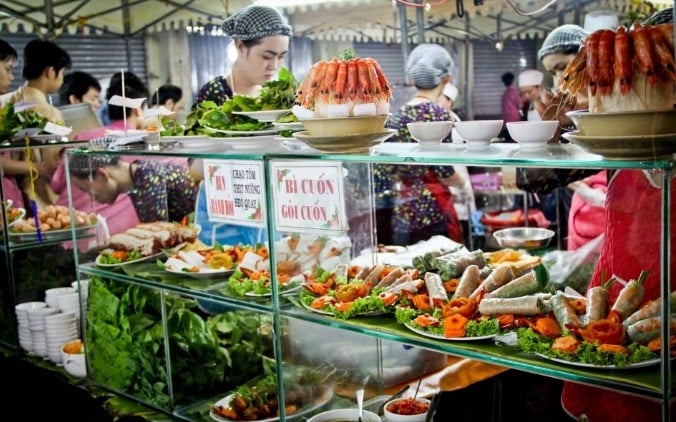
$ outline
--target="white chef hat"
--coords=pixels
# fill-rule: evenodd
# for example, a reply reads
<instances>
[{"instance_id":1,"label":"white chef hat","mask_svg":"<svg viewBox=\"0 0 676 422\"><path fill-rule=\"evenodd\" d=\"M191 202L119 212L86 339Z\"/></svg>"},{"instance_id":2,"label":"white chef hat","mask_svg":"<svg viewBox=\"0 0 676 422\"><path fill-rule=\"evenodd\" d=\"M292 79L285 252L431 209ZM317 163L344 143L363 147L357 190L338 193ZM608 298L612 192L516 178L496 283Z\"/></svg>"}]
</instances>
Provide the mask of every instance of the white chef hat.
<instances>
[{"instance_id":1,"label":"white chef hat","mask_svg":"<svg viewBox=\"0 0 676 422\"><path fill-rule=\"evenodd\" d=\"M518 83L519 87L530 86L537 86L542 84L543 78L544 76L542 72L533 69L529 69L520 73L518 77Z\"/></svg>"},{"instance_id":2,"label":"white chef hat","mask_svg":"<svg viewBox=\"0 0 676 422\"><path fill-rule=\"evenodd\" d=\"M443 95L444 95L450 99L451 101L455 101L457 97L459 92L457 87L450 83L447 83L444 88L443 91Z\"/></svg>"}]
</instances>

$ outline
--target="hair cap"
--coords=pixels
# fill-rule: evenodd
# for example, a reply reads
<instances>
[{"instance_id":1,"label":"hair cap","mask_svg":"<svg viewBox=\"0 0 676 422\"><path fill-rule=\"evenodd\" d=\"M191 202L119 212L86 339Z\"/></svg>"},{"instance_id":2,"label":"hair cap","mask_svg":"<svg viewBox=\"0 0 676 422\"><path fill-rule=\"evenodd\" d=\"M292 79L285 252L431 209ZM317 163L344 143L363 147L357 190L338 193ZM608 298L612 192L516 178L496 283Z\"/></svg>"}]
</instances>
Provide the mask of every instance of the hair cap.
<instances>
[{"instance_id":1,"label":"hair cap","mask_svg":"<svg viewBox=\"0 0 676 422\"><path fill-rule=\"evenodd\" d=\"M446 49L437 44L426 43L419 45L411 51L407 63L407 73L417 88L430 89L439 85L443 77L449 74L453 65L452 58Z\"/></svg>"},{"instance_id":2,"label":"hair cap","mask_svg":"<svg viewBox=\"0 0 676 422\"><path fill-rule=\"evenodd\" d=\"M287 24L281 13L274 8L268 6L258 5L251 5L241 10L223 21L222 28L226 34L233 38L246 41L259 39L270 36L282 35L292 37L292 27Z\"/></svg>"},{"instance_id":3,"label":"hair cap","mask_svg":"<svg viewBox=\"0 0 676 422\"><path fill-rule=\"evenodd\" d=\"M588 34L582 27L572 24L566 24L558 27L548 34L538 52L538 61L549 55L569 51L572 49L579 48Z\"/></svg>"}]
</instances>

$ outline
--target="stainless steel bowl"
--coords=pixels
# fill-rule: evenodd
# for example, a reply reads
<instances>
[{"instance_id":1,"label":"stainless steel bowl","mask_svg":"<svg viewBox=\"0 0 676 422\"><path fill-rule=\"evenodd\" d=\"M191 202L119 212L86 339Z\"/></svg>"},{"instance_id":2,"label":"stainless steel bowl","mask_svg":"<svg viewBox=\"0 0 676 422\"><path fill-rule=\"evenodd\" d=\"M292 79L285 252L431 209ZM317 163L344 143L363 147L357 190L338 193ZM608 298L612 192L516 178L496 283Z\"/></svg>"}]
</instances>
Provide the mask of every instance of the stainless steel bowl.
<instances>
[{"instance_id":1,"label":"stainless steel bowl","mask_svg":"<svg viewBox=\"0 0 676 422\"><path fill-rule=\"evenodd\" d=\"M554 231L548 229L528 227L519 227L515 228L509 228L498 230L493 233L493 236L500 247L507 248L533 248L531 249L546 247L555 233Z\"/></svg>"}]
</instances>

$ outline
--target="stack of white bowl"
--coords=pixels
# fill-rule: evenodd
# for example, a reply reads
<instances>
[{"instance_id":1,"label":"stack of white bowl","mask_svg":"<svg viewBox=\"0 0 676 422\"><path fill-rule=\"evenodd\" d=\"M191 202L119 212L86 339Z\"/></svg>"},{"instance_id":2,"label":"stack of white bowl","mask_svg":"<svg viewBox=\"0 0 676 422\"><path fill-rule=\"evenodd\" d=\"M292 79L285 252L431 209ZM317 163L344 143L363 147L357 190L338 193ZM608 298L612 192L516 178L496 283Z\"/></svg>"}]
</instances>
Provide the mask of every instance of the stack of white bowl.
<instances>
[{"instance_id":1,"label":"stack of white bowl","mask_svg":"<svg viewBox=\"0 0 676 422\"><path fill-rule=\"evenodd\" d=\"M79 283L75 281L71 283L71 286L78 291L80 295L80 299L82 303L82 307L80 310L82 314L79 321L86 320L88 308L89 279L81 279Z\"/></svg>"},{"instance_id":2,"label":"stack of white bowl","mask_svg":"<svg viewBox=\"0 0 676 422\"><path fill-rule=\"evenodd\" d=\"M63 312L46 316L44 320L47 354L49 359L55 363L60 364L62 363L61 349L64 344L79 338L78 321L75 314L71 312Z\"/></svg>"},{"instance_id":3,"label":"stack of white bowl","mask_svg":"<svg viewBox=\"0 0 676 422\"><path fill-rule=\"evenodd\" d=\"M49 307L55 308L59 308L58 296L63 294L74 293L76 292L76 289L72 287L57 287L55 288L50 288L45 291L45 301Z\"/></svg>"},{"instance_id":4,"label":"stack of white bowl","mask_svg":"<svg viewBox=\"0 0 676 422\"><path fill-rule=\"evenodd\" d=\"M42 307L31 309L28 313L28 318L31 334L33 352L39 356L46 358L48 357L44 318L50 315L58 314L59 312L58 308Z\"/></svg>"},{"instance_id":5,"label":"stack of white bowl","mask_svg":"<svg viewBox=\"0 0 676 422\"><path fill-rule=\"evenodd\" d=\"M48 307L45 302L37 301L30 302L26 302L15 305L15 310L18 326L18 335L20 347L29 353L34 353L32 336L28 314L31 310Z\"/></svg>"}]
</instances>

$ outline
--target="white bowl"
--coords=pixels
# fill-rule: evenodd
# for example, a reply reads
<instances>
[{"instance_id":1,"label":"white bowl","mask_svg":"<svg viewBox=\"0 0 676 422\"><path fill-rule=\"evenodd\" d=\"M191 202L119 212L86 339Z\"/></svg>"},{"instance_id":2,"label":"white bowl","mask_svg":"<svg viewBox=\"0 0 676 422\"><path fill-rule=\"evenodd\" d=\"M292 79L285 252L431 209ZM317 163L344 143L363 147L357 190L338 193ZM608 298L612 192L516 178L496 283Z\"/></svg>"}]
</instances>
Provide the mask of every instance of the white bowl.
<instances>
[{"instance_id":1,"label":"white bowl","mask_svg":"<svg viewBox=\"0 0 676 422\"><path fill-rule=\"evenodd\" d=\"M310 418L307 422L321 422L344 421L357 421L358 417L358 410L355 408L351 409L337 409L325 411ZM381 422L381 418L376 414L370 411L363 410L362 417L362 422Z\"/></svg>"},{"instance_id":2,"label":"white bowl","mask_svg":"<svg viewBox=\"0 0 676 422\"><path fill-rule=\"evenodd\" d=\"M15 310L17 313L21 313L26 314L30 311L39 308L43 308L47 306L46 302L40 301L35 301L31 302L27 302L21 303L15 306Z\"/></svg>"},{"instance_id":3,"label":"white bowl","mask_svg":"<svg viewBox=\"0 0 676 422\"><path fill-rule=\"evenodd\" d=\"M545 146L550 139L555 135L559 125L558 119L549 121L531 121L509 122L505 124L512 139L519 143L520 147L531 148L536 148Z\"/></svg>"},{"instance_id":4,"label":"white bowl","mask_svg":"<svg viewBox=\"0 0 676 422\"><path fill-rule=\"evenodd\" d=\"M415 414L407 415L392 412L392 405L399 402L413 401L412 397L407 398L400 398L387 402L384 407L384 411L385 417L388 422L424 422L428 412L430 404L430 400L422 398L416 398L415 402L419 404L426 409L424 412Z\"/></svg>"},{"instance_id":5,"label":"white bowl","mask_svg":"<svg viewBox=\"0 0 676 422\"><path fill-rule=\"evenodd\" d=\"M438 145L445 139L447 138L453 126L453 122L449 121L426 121L422 122L412 122L407 124L407 127L412 138L418 141L420 145L424 147Z\"/></svg>"},{"instance_id":6,"label":"white bowl","mask_svg":"<svg viewBox=\"0 0 676 422\"><path fill-rule=\"evenodd\" d=\"M479 145L488 145L492 139L498 136L503 126L503 120L475 120L473 121L465 121L455 122L455 128L462 139L466 140L468 144Z\"/></svg>"},{"instance_id":7,"label":"white bowl","mask_svg":"<svg viewBox=\"0 0 676 422\"><path fill-rule=\"evenodd\" d=\"M76 377L86 377L86 360L85 353L68 353L64 352L63 348L65 345L64 343L61 348L61 353L62 363L66 372Z\"/></svg>"}]
</instances>

